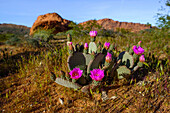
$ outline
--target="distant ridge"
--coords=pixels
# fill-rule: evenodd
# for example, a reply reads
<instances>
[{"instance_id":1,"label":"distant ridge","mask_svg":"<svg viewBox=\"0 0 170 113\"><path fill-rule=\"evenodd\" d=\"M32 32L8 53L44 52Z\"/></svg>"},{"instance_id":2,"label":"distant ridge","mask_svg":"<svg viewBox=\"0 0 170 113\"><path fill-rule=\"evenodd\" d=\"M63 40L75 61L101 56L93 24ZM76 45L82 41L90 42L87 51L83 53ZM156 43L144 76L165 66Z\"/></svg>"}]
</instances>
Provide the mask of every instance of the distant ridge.
<instances>
[{"instance_id":1,"label":"distant ridge","mask_svg":"<svg viewBox=\"0 0 170 113\"><path fill-rule=\"evenodd\" d=\"M4 24L0 24L0 34L4 34L9 33L22 35L29 34L30 30L30 27L29 27L22 25L11 24L3 23Z\"/></svg>"},{"instance_id":2,"label":"distant ridge","mask_svg":"<svg viewBox=\"0 0 170 113\"><path fill-rule=\"evenodd\" d=\"M104 28L104 29L109 30L116 30L118 28L122 28L130 30L132 32L137 32L143 30L152 28L153 27L145 24L136 23L128 22L123 22L115 21L111 19L107 18L103 18L105 19L101 19L97 20L97 24L98 24ZM78 24L84 25L88 22L92 21L94 20L90 20L86 21Z\"/></svg>"},{"instance_id":3,"label":"distant ridge","mask_svg":"<svg viewBox=\"0 0 170 113\"><path fill-rule=\"evenodd\" d=\"M23 25L10 24L6 23L0 23L0 27L9 27L22 28L29 29L31 28Z\"/></svg>"}]
</instances>

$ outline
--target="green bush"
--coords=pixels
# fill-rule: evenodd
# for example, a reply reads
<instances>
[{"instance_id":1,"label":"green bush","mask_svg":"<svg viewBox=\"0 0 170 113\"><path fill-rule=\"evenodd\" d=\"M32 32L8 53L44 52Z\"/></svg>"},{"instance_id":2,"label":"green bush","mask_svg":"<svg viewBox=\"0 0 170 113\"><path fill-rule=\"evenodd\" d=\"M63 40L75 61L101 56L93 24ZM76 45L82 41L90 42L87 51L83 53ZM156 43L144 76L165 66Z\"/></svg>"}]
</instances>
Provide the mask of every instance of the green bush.
<instances>
[{"instance_id":1,"label":"green bush","mask_svg":"<svg viewBox=\"0 0 170 113\"><path fill-rule=\"evenodd\" d=\"M33 38L41 41L47 42L54 37L53 36L52 34L54 30L52 29L47 30L39 29L35 32L34 31Z\"/></svg>"},{"instance_id":2,"label":"green bush","mask_svg":"<svg viewBox=\"0 0 170 113\"><path fill-rule=\"evenodd\" d=\"M40 45L38 40L33 38L31 40L30 38L26 40L29 46L30 45L34 47L39 47Z\"/></svg>"},{"instance_id":3,"label":"green bush","mask_svg":"<svg viewBox=\"0 0 170 113\"><path fill-rule=\"evenodd\" d=\"M4 42L11 38L17 36L13 34L0 34L0 42Z\"/></svg>"},{"instance_id":4,"label":"green bush","mask_svg":"<svg viewBox=\"0 0 170 113\"><path fill-rule=\"evenodd\" d=\"M21 39L15 36L11 38L5 42L7 45L20 45L22 41L21 40Z\"/></svg>"}]
</instances>

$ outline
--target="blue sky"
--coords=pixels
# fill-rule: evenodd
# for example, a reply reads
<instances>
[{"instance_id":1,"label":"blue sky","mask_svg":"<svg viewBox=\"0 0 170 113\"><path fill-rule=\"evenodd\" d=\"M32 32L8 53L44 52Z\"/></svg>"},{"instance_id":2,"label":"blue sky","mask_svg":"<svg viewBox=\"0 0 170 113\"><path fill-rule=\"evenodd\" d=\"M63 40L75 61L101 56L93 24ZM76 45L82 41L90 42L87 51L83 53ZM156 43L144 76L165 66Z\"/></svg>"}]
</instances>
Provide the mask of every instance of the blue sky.
<instances>
[{"instance_id":1,"label":"blue sky","mask_svg":"<svg viewBox=\"0 0 170 113\"><path fill-rule=\"evenodd\" d=\"M164 5L164 2L159 3L160 0L0 0L0 23L11 23L21 25L25 25L29 27L31 27L39 15L43 15L43 14L56 12L57 13L65 19L71 20L77 23L78 23L92 19L97 19L109 18L115 20L115 21L126 22L142 23L145 24L148 22L155 26L156 20L155 15L156 17L156 13L158 13L158 9L160 9L161 5Z\"/></svg>"}]
</instances>

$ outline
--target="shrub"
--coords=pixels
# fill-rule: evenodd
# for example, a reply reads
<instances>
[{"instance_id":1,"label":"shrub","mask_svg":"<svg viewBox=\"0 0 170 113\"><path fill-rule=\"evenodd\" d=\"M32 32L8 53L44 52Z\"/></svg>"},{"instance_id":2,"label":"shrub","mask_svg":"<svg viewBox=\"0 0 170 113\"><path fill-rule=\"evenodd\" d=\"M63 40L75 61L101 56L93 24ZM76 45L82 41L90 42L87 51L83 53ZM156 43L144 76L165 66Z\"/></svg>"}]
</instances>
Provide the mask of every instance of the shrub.
<instances>
[{"instance_id":1,"label":"shrub","mask_svg":"<svg viewBox=\"0 0 170 113\"><path fill-rule=\"evenodd\" d=\"M33 38L32 39L28 38L30 39L27 39L27 43L32 46L35 47L39 47L40 45L39 46L39 41L38 40Z\"/></svg>"},{"instance_id":2,"label":"shrub","mask_svg":"<svg viewBox=\"0 0 170 113\"><path fill-rule=\"evenodd\" d=\"M45 30L41 29L38 29L38 30L34 32L33 37L35 39L42 41L47 42L51 39L53 38L52 31L53 33L54 29Z\"/></svg>"},{"instance_id":3,"label":"shrub","mask_svg":"<svg viewBox=\"0 0 170 113\"><path fill-rule=\"evenodd\" d=\"M21 40L21 39L15 36L11 38L5 42L7 45L20 45L22 41Z\"/></svg>"}]
</instances>

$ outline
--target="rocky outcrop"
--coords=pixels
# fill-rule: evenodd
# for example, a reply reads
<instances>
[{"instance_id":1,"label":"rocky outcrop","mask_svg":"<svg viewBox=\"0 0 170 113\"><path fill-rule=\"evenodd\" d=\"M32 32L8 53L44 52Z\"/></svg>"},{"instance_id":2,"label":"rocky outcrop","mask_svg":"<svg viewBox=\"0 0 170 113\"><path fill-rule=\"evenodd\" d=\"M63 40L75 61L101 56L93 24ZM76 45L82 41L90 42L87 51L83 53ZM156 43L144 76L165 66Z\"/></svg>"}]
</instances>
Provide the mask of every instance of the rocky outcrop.
<instances>
[{"instance_id":1,"label":"rocky outcrop","mask_svg":"<svg viewBox=\"0 0 170 113\"><path fill-rule=\"evenodd\" d=\"M57 34L55 33L66 31L70 29L68 26L68 25L71 21L64 19L59 15L56 13L46 13L48 14L38 16L37 20L36 20L30 30L30 34L31 36L34 32L35 31L39 28L45 29L45 30L54 28L54 34Z\"/></svg>"},{"instance_id":2,"label":"rocky outcrop","mask_svg":"<svg viewBox=\"0 0 170 113\"><path fill-rule=\"evenodd\" d=\"M104 19L97 20L97 24L98 24L103 27L103 28L108 30L112 30L116 31L117 28L122 28L130 30L132 32L136 32L146 29L150 29L151 27L151 26L144 24L137 23L127 22L123 22L115 21L111 19L106 18ZM91 20L84 22L78 24L85 25L87 22L92 21L94 20Z\"/></svg>"}]
</instances>

